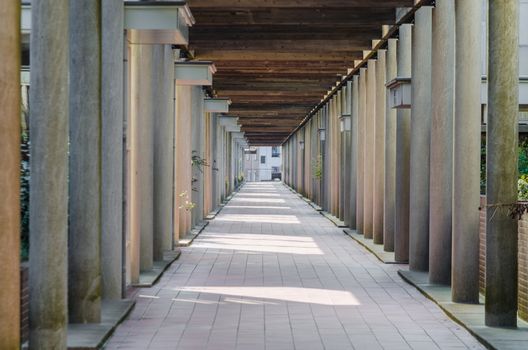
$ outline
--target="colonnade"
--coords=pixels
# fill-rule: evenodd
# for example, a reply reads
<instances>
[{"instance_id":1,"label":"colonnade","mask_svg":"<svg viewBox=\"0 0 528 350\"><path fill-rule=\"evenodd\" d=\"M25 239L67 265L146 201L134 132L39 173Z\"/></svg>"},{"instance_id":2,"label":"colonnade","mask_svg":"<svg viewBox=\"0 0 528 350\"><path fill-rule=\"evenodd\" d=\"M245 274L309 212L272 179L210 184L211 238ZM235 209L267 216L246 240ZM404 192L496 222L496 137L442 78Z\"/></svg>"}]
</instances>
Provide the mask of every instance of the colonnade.
<instances>
[{"instance_id":1,"label":"colonnade","mask_svg":"<svg viewBox=\"0 0 528 350\"><path fill-rule=\"evenodd\" d=\"M190 78L178 82L179 62L185 61L176 42L146 42L132 38L125 28L125 8L122 0L45 0L31 3L31 32L30 47L30 137L31 143L29 293L30 348L66 348L69 324L100 324L105 313L103 301L122 301L129 286L145 284L144 276L151 276L175 259L180 241L203 222L237 187L243 179L241 159L246 142L235 119L230 127L219 122L226 117L205 107L205 100L211 97L203 85L211 85ZM0 184L3 194L0 204L0 255L4 269L1 279L0 349L19 348L20 344L20 111L21 99L20 76L20 2L10 1L0 8L0 53L3 62L0 68L0 106L3 119L0 131ZM205 69L211 69L213 63L208 62Z\"/></svg>"},{"instance_id":2,"label":"colonnade","mask_svg":"<svg viewBox=\"0 0 528 350\"><path fill-rule=\"evenodd\" d=\"M516 202L518 121L519 1L437 0L434 7L417 5L408 13L410 20L402 20L387 31L384 27L382 40L373 40L373 49L364 53L364 59L356 61L351 73L330 90L322 105L283 143L285 182L373 243L382 245L385 251L394 253L395 262L408 264L411 271L428 272L430 283L451 284L453 302L479 303L479 264L480 148L482 111L488 110L487 139L487 194L493 204L488 203L486 250L486 324L492 326L515 326L517 321L517 223L503 207ZM482 75L488 75L488 101L481 101ZM350 129L337 127L339 118L351 118ZM299 166L298 158L310 159L312 166ZM483 22L487 25L489 47L482 32ZM312 170L322 158L322 169ZM487 61L487 71L482 71L482 60ZM304 182L299 181L298 173L304 174ZM307 150L306 144L316 144Z\"/></svg>"}]
</instances>

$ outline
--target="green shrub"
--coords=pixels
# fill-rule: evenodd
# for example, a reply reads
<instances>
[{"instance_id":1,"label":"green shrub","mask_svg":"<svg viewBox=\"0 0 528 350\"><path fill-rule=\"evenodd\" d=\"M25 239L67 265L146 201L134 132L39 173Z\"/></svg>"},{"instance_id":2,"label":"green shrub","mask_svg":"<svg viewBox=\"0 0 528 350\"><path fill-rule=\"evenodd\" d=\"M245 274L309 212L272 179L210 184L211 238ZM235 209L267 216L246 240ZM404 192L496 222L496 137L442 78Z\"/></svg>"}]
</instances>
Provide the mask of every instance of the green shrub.
<instances>
[{"instance_id":1,"label":"green shrub","mask_svg":"<svg viewBox=\"0 0 528 350\"><path fill-rule=\"evenodd\" d=\"M21 153L20 176L20 188L21 222L21 259L24 261L28 260L29 250L29 194L30 175L29 152L29 138L27 132L23 130L21 134Z\"/></svg>"}]
</instances>

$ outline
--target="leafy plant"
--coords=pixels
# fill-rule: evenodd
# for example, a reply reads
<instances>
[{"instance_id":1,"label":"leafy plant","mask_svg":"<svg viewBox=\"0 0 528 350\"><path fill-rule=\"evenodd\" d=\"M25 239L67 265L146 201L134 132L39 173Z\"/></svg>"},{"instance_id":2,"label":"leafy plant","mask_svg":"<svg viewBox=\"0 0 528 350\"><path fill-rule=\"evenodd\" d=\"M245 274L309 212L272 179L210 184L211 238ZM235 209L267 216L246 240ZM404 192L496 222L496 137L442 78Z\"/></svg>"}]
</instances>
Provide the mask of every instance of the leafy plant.
<instances>
[{"instance_id":1,"label":"leafy plant","mask_svg":"<svg viewBox=\"0 0 528 350\"><path fill-rule=\"evenodd\" d=\"M23 94L23 100L21 106L21 142L20 149L21 153L20 174L20 192L21 236L21 258L23 261L27 261L29 257L29 209L30 187L30 144L28 124L29 118L28 91L24 89Z\"/></svg>"},{"instance_id":2,"label":"leafy plant","mask_svg":"<svg viewBox=\"0 0 528 350\"><path fill-rule=\"evenodd\" d=\"M521 219L528 211L528 139L519 134L518 159L518 164L519 178L517 182L518 196L518 202L514 203L510 203L491 205L496 210L508 210L508 215L513 219ZM483 140L481 148L481 193L485 193L486 185L486 153L485 140Z\"/></svg>"},{"instance_id":3,"label":"leafy plant","mask_svg":"<svg viewBox=\"0 0 528 350\"><path fill-rule=\"evenodd\" d=\"M197 151L193 150L192 152L191 163L192 167L197 169L202 173L203 173L203 169L205 166L209 166L209 165L205 159L199 156ZM198 178L194 177L192 177L191 184L193 187L198 180ZM198 188L192 187L192 192L193 191L198 193Z\"/></svg>"},{"instance_id":4,"label":"leafy plant","mask_svg":"<svg viewBox=\"0 0 528 350\"><path fill-rule=\"evenodd\" d=\"M518 159L518 166L519 178L518 182L519 192L519 200L528 200L528 188L525 194L524 189L524 184L528 179L528 138L519 134ZM481 194L486 194L486 141L484 136L481 143L481 167L480 180Z\"/></svg>"},{"instance_id":5,"label":"leafy plant","mask_svg":"<svg viewBox=\"0 0 528 350\"><path fill-rule=\"evenodd\" d=\"M21 258L23 261L28 260L29 254L29 217L30 175L29 150L29 136L27 132L23 130L21 134L21 153L20 176L20 198L21 220Z\"/></svg>"},{"instance_id":6,"label":"leafy plant","mask_svg":"<svg viewBox=\"0 0 528 350\"><path fill-rule=\"evenodd\" d=\"M182 205L179 206L179 209L183 209L187 211L191 211L197 205L191 201L186 191L184 191L178 195L182 200L183 201Z\"/></svg>"},{"instance_id":7,"label":"leafy plant","mask_svg":"<svg viewBox=\"0 0 528 350\"><path fill-rule=\"evenodd\" d=\"M199 171L203 173L203 169L205 166L209 166L205 158L200 157L197 151L193 150L192 153L191 164L192 166L197 168Z\"/></svg>"},{"instance_id":8,"label":"leafy plant","mask_svg":"<svg viewBox=\"0 0 528 350\"><path fill-rule=\"evenodd\" d=\"M312 160L312 169L313 177L318 180L321 180L323 176L323 164L322 155L318 155L317 158Z\"/></svg>"},{"instance_id":9,"label":"leafy plant","mask_svg":"<svg viewBox=\"0 0 528 350\"><path fill-rule=\"evenodd\" d=\"M522 175L521 175L518 181L518 199L522 201L528 201L528 175L524 174Z\"/></svg>"}]
</instances>

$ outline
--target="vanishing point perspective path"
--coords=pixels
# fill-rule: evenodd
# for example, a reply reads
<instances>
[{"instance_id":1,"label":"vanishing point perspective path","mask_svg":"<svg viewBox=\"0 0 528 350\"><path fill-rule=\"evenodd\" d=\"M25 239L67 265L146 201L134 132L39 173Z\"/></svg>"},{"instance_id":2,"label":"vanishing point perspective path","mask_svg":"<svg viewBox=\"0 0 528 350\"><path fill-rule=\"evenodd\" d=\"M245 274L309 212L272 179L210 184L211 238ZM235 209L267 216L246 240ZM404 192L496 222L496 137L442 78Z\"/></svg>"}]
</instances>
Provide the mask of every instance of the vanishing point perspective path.
<instances>
[{"instance_id":1,"label":"vanishing point perspective path","mask_svg":"<svg viewBox=\"0 0 528 350\"><path fill-rule=\"evenodd\" d=\"M400 278L396 272L404 266L383 264L281 183L247 183L211 222L190 247L183 248L181 257L167 270L159 282L152 288L138 290L135 294L136 306L127 319L117 329L106 345L106 349L273 349L357 349L364 350L387 349L484 349L481 345L465 330L446 316L437 306Z\"/></svg>"}]
</instances>

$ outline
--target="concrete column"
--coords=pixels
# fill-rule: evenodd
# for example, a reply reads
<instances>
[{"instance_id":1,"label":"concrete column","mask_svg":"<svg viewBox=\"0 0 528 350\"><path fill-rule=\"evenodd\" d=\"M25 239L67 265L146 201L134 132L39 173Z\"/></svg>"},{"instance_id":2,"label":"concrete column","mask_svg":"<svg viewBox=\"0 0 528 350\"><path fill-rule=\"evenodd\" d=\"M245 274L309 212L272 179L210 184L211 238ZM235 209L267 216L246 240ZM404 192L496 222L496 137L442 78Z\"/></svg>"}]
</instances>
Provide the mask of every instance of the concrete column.
<instances>
[{"instance_id":1,"label":"concrete column","mask_svg":"<svg viewBox=\"0 0 528 350\"><path fill-rule=\"evenodd\" d=\"M312 186L311 182L312 176L312 172L311 151L312 147L311 130L312 130L311 126L311 122L307 122L304 128L305 140L303 155L302 163L303 171L303 185L305 193L303 194L308 198L312 198Z\"/></svg>"},{"instance_id":2,"label":"concrete column","mask_svg":"<svg viewBox=\"0 0 528 350\"><path fill-rule=\"evenodd\" d=\"M323 170L323 207L326 211L330 211L330 203L331 195L330 191L331 175L330 168L331 164L330 149L331 141L330 136L331 128L330 121L328 115L328 103L323 107L322 114L322 121L323 129L325 129L325 140L323 143L323 147L324 153L322 162Z\"/></svg>"},{"instance_id":3,"label":"concrete column","mask_svg":"<svg viewBox=\"0 0 528 350\"><path fill-rule=\"evenodd\" d=\"M413 28L412 61L412 92L410 170L410 199L409 204L410 208L409 223L409 269L417 271L427 271L429 263L429 178L430 172L429 168L431 124L431 99L431 71L432 7L423 6L415 14L415 23Z\"/></svg>"},{"instance_id":4,"label":"concrete column","mask_svg":"<svg viewBox=\"0 0 528 350\"><path fill-rule=\"evenodd\" d=\"M128 62L130 69L129 76L130 104L129 113L127 116L127 153L129 153L129 170L127 174L128 187L127 188L127 215L128 231L130 243L128 258L130 270L130 279L132 283L139 283L140 263L140 230L139 226L140 218L140 207L138 191L139 183L138 158L138 151L139 144L138 139L139 131L138 129L140 88L142 81L139 73L141 61L141 45L129 45L129 51Z\"/></svg>"},{"instance_id":5,"label":"concrete column","mask_svg":"<svg viewBox=\"0 0 528 350\"><path fill-rule=\"evenodd\" d=\"M432 111L430 153L430 180L429 265L429 279L431 283L444 284L450 284L451 278L452 188L453 156L453 128L455 85L455 0L437 0L433 15L432 38L432 99L431 103Z\"/></svg>"},{"instance_id":6,"label":"concrete column","mask_svg":"<svg viewBox=\"0 0 528 350\"><path fill-rule=\"evenodd\" d=\"M328 186L329 194L329 208L328 212L335 216L339 216L336 214L337 204L336 206L337 193L336 189L339 187L338 178L335 167L337 154L336 145L337 137L335 127L335 97L333 97L328 104L328 111L327 120L328 130L330 130L329 134L327 133L329 137L329 141L328 150L329 150L328 165L330 175L329 180Z\"/></svg>"},{"instance_id":7,"label":"concrete column","mask_svg":"<svg viewBox=\"0 0 528 350\"><path fill-rule=\"evenodd\" d=\"M341 131L341 120L338 121L340 134L340 157L339 164L340 173L339 180L340 178L339 203L339 213L340 219L344 221L345 225L348 225L348 204L346 203L349 197L349 188L347 179L349 178L348 170L349 166L349 134L350 132L346 130ZM339 100L340 104L339 109L341 115L345 114L345 108L343 108L343 102L346 101L346 88L345 86L341 92Z\"/></svg>"},{"instance_id":8,"label":"concrete column","mask_svg":"<svg viewBox=\"0 0 528 350\"><path fill-rule=\"evenodd\" d=\"M18 349L20 345L20 129L20 114L21 98L20 75L20 4L14 0L3 4L0 8L0 56L2 60L0 67L0 115L2 115L2 125L0 129L0 173L0 192L2 196L0 200L0 254L3 271L0 277L0 308L2 312L0 318L0 349Z\"/></svg>"},{"instance_id":9,"label":"concrete column","mask_svg":"<svg viewBox=\"0 0 528 350\"><path fill-rule=\"evenodd\" d=\"M155 75L158 79L153 79L153 95L155 99L154 112L154 243L153 256L155 261L162 261L164 251L173 250L172 231L173 226L172 215L173 200L174 156L173 152L174 132L174 54L170 45L156 45L154 60L154 66L157 70Z\"/></svg>"},{"instance_id":10,"label":"concrete column","mask_svg":"<svg viewBox=\"0 0 528 350\"><path fill-rule=\"evenodd\" d=\"M411 111L408 109L400 109L397 111L396 134L396 172L395 221L394 242L395 260L400 263L408 262L409 256L409 195L410 155L410 143ZM411 58L412 46L412 24L402 24L399 29L397 73L398 77L411 77L411 68L412 62Z\"/></svg>"},{"instance_id":11,"label":"concrete column","mask_svg":"<svg viewBox=\"0 0 528 350\"><path fill-rule=\"evenodd\" d=\"M376 94L376 60L368 60L366 95L366 112L364 152L365 156L364 181L364 232L365 238L373 238L373 221L374 187L374 159L375 155L374 151L375 145Z\"/></svg>"},{"instance_id":12,"label":"concrete column","mask_svg":"<svg viewBox=\"0 0 528 350\"><path fill-rule=\"evenodd\" d=\"M349 227L352 229L357 229L357 198L358 188L357 184L358 180L358 141L359 135L358 130L359 108L359 76L355 75L350 85L351 95L351 134L350 169L350 218Z\"/></svg>"},{"instance_id":13,"label":"concrete column","mask_svg":"<svg viewBox=\"0 0 528 350\"><path fill-rule=\"evenodd\" d=\"M203 99L201 87L197 86L192 86L191 103L191 155L197 157L203 157L202 151L201 138L202 122L203 116L201 106ZM192 221L191 228L197 225L201 220L202 202L201 198L203 193L203 174L198 165L192 165L192 193L190 196L195 206L191 213L191 217ZM234 190L236 183L235 179L238 175L236 165L236 158L237 156L234 142L231 143L232 153L232 163L231 161L232 177L231 182Z\"/></svg>"},{"instance_id":14,"label":"concrete column","mask_svg":"<svg viewBox=\"0 0 528 350\"><path fill-rule=\"evenodd\" d=\"M102 154L102 173L101 250L102 276L102 294L104 299L120 299L122 294L122 272L123 188L123 65L123 50L115 49L123 46L123 33L124 9L122 0L101 1L101 29L102 51L101 62L102 78L101 82Z\"/></svg>"},{"instance_id":15,"label":"concrete column","mask_svg":"<svg viewBox=\"0 0 528 350\"><path fill-rule=\"evenodd\" d=\"M519 114L518 97L519 55L519 0L489 0L489 31L488 99L487 172L486 259L486 305L485 321L487 326L496 327L517 327L518 236L517 219L512 219L503 204L515 203L517 199L518 161L518 118Z\"/></svg>"},{"instance_id":16,"label":"concrete column","mask_svg":"<svg viewBox=\"0 0 528 350\"><path fill-rule=\"evenodd\" d=\"M335 179L333 183L338 185L334 186L335 196L335 210L334 215L342 221L342 215L341 200L343 187L341 185L341 171L340 173L341 165L341 143L342 135L340 131L340 123L339 118L341 115L341 94L339 91L333 99L333 107L334 111L333 114L333 118L335 142L334 154L335 166L334 164Z\"/></svg>"},{"instance_id":17,"label":"concrete column","mask_svg":"<svg viewBox=\"0 0 528 350\"><path fill-rule=\"evenodd\" d=\"M300 178L302 185L303 191L302 193L304 197L309 198L310 196L310 184L307 180L307 177L311 174L309 169L311 166L311 162L306 163L309 158L310 148L310 125L308 122L302 129L301 134L302 132L302 138L304 142L303 148L300 151Z\"/></svg>"},{"instance_id":18,"label":"concrete column","mask_svg":"<svg viewBox=\"0 0 528 350\"><path fill-rule=\"evenodd\" d=\"M218 184L219 170L217 170L219 166L219 158L218 135L218 116L215 112L211 116L211 165L212 169L211 178L212 204L212 211L217 210L216 209L219 204L218 196L219 188Z\"/></svg>"},{"instance_id":19,"label":"concrete column","mask_svg":"<svg viewBox=\"0 0 528 350\"><path fill-rule=\"evenodd\" d=\"M318 205L322 207L324 206L324 175L325 177L324 170L324 158L325 152L324 148L325 142L320 140L321 136L319 130L324 127L324 123L322 113L322 109L317 112L317 134L318 156L320 158L321 170L320 168L322 177L317 180Z\"/></svg>"},{"instance_id":20,"label":"concrete column","mask_svg":"<svg viewBox=\"0 0 528 350\"><path fill-rule=\"evenodd\" d=\"M456 19L456 44L455 53L456 65L455 88L456 93L455 106L453 176L453 182L452 281L452 296L454 302L479 303L479 269L478 265L479 247L479 222L480 188L479 180L480 172L481 105L480 98L481 72L481 12L482 0L477 0L455 1Z\"/></svg>"},{"instance_id":21,"label":"concrete column","mask_svg":"<svg viewBox=\"0 0 528 350\"><path fill-rule=\"evenodd\" d=\"M385 142L385 170L383 224L383 237L384 251L394 252L395 213L396 181L395 171L396 173L396 133L397 111L391 108L389 103L390 95L386 93ZM388 48L386 56L386 81L390 81L397 77L397 47L398 43L397 39L388 39Z\"/></svg>"},{"instance_id":22,"label":"concrete column","mask_svg":"<svg viewBox=\"0 0 528 350\"><path fill-rule=\"evenodd\" d=\"M176 151L174 159L175 163L175 181L176 183L174 196L175 200L174 213L174 222L175 230L174 239L176 243L180 237L184 237L189 231L190 211L185 209L185 202L188 197L191 202L192 190L190 189L191 183L191 141L189 136L191 132L191 86L176 86L175 125L175 147ZM222 166L223 176L221 180L221 188L222 199L224 199L226 187L225 183L227 174L225 166ZM226 157L225 148L225 144L222 144L223 156ZM225 158L222 158L222 164L226 164ZM223 128L221 134L225 139Z\"/></svg>"},{"instance_id":23,"label":"concrete column","mask_svg":"<svg viewBox=\"0 0 528 350\"><path fill-rule=\"evenodd\" d=\"M70 94L69 98L70 130L69 195L69 256L68 295L69 323L98 323L101 319L101 218L101 51L100 7L100 0L71 0L70 5L70 62Z\"/></svg>"},{"instance_id":24,"label":"concrete column","mask_svg":"<svg viewBox=\"0 0 528 350\"><path fill-rule=\"evenodd\" d=\"M200 123L199 134L199 153L201 158L208 161L205 157L205 123L204 100L204 92L200 88L198 96L198 115ZM204 216L204 199L205 183L204 170L202 169L199 174L199 182L200 180L198 196L197 217L199 223L203 222ZM240 146L237 149L237 178L242 170L240 161L241 157L240 150Z\"/></svg>"},{"instance_id":25,"label":"concrete column","mask_svg":"<svg viewBox=\"0 0 528 350\"><path fill-rule=\"evenodd\" d=\"M376 92L375 101L376 106L375 121L374 170L374 189L373 193L374 197L373 210L373 241L377 244L383 244L384 191L385 169L385 156L386 100L386 50L378 50L376 69L376 77L375 88Z\"/></svg>"},{"instance_id":26,"label":"concrete column","mask_svg":"<svg viewBox=\"0 0 528 350\"><path fill-rule=\"evenodd\" d=\"M357 227L356 229L359 234L364 234L364 200L365 188L364 184L365 178L365 136L366 128L365 130L366 116L366 96L367 68L360 68L360 73L358 83L358 131L357 166L357 208L356 213Z\"/></svg>"},{"instance_id":27,"label":"concrete column","mask_svg":"<svg viewBox=\"0 0 528 350\"><path fill-rule=\"evenodd\" d=\"M351 185L351 132L351 127L350 130L344 130L342 137L342 158L341 165L342 171L341 175L342 193L342 201L343 221L346 226L350 226L350 207ZM350 114L351 104L351 96L352 82L348 80L346 87L343 91L341 113L350 115L346 118L351 118ZM350 119L348 123L352 123Z\"/></svg>"},{"instance_id":28,"label":"concrete column","mask_svg":"<svg viewBox=\"0 0 528 350\"><path fill-rule=\"evenodd\" d=\"M153 85L156 84L154 77L155 70L159 68L154 63L153 56L156 45L140 45L139 75L139 83L138 90L139 92L137 108L137 135L138 139L137 158L138 187L137 187L139 206L140 258L140 271L150 271L153 267L153 228L154 172L154 151L153 134L154 136L153 105L154 100L153 91Z\"/></svg>"},{"instance_id":29,"label":"concrete column","mask_svg":"<svg viewBox=\"0 0 528 350\"><path fill-rule=\"evenodd\" d=\"M40 35L31 35L31 92L30 96L31 116L30 120L31 140L30 220L30 244L31 248L29 274L30 298L30 332L29 347L33 349L66 348L67 319L68 231L68 59L68 26L69 0L42 0L32 4L31 19L32 31Z\"/></svg>"}]
</instances>

